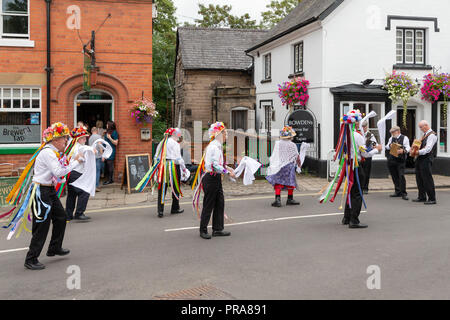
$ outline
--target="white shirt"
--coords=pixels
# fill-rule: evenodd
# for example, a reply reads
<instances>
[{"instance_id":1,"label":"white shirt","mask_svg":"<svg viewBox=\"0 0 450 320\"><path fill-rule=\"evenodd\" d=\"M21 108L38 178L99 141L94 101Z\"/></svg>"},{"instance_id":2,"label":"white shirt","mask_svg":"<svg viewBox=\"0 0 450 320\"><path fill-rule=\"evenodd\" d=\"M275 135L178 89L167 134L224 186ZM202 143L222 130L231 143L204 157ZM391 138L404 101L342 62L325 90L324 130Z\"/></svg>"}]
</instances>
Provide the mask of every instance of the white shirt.
<instances>
[{"instance_id":1,"label":"white shirt","mask_svg":"<svg viewBox=\"0 0 450 320\"><path fill-rule=\"evenodd\" d=\"M82 145L81 144L77 142L73 148L72 153L71 151L72 157L71 155L70 163L74 162L73 158L79 153L80 147L82 147ZM82 172L83 174L85 169L84 162L81 162L81 163L77 161L77 164L74 165L73 170L74 171L76 171L82 174Z\"/></svg>"},{"instance_id":2,"label":"white shirt","mask_svg":"<svg viewBox=\"0 0 450 320\"><path fill-rule=\"evenodd\" d=\"M355 142L357 150L358 161L360 161L362 157L366 158L370 158L374 155L378 153L378 149L374 149L369 152L366 151L365 141L363 135L355 131L354 136ZM354 149L352 146L351 151L351 159L354 159Z\"/></svg>"},{"instance_id":3,"label":"white shirt","mask_svg":"<svg viewBox=\"0 0 450 320\"><path fill-rule=\"evenodd\" d=\"M213 140L206 149L204 161L205 161L205 171L208 172L225 173L229 172L224 168L224 159L222 149L222 145L218 140Z\"/></svg>"},{"instance_id":4,"label":"white shirt","mask_svg":"<svg viewBox=\"0 0 450 320\"><path fill-rule=\"evenodd\" d=\"M177 164L184 164L184 161L181 155L181 151L180 144L171 137L167 139L167 143L166 160L175 160L176 165Z\"/></svg>"},{"instance_id":5,"label":"white shirt","mask_svg":"<svg viewBox=\"0 0 450 320\"><path fill-rule=\"evenodd\" d=\"M74 167L80 162L74 161L67 166L61 164L55 152L59 153L57 150L51 143L42 149L36 158L34 168L34 175L32 181L44 185L53 185L52 177L60 178L66 175L73 170Z\"/></svg>"},{"instance_id":6,"label":"white shirt","mask_svg":"<svg viewBox=\"0 0 450 320\"><path fill-rule=\"evenodd\" d=\"M410 152L410 142L408 137L406 136L404 136L403 143L403 147L407 154L408 153ZM387 149L385 150L390 150L390 146L392 143L392 141L393 137L391 136L385 148ZM401 134L396 138L398 139L402 136Z\"/></svg>"},{"instance_id":7,"label":"white shirt","mask_svg":"<svg viewBox=\"0 0 450 320\"><path fill-rule=\"evenodd\" d=\"M432 134L428 136L426 145L423 149L419 150L419 155L425 155L431 152L434 146L437 142L437 135L433 134ZM430 129L423 135L425 136L433 131L434 130Z\"/></svg>"}]
</instances>

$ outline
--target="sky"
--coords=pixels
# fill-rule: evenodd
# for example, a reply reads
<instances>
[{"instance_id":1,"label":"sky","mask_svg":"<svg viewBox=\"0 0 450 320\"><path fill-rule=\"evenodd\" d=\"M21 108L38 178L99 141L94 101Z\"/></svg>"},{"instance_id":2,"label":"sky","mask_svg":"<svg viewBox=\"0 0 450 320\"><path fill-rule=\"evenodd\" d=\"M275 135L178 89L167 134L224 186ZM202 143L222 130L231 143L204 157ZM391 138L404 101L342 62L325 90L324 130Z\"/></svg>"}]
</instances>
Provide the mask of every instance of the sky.
<instances>
[{"instance_id":1,"label":"sky","mask_svg":"<svg viewBox=\"0 0 450 320\"><path fill-rule=\"evenodd\" d=\"M270 0L173 0L177 10L176 16L179 23L188 22L194 22L193 18L194 19L199 17L197 13L198 11L198 3L209 5L207 4L224 5L232 5L232 14L241 16L246 13L249 13L252 19L260 23L260 16L261 12L266 10L266 5L270 3Z\"/></svg>"}]
</instances>

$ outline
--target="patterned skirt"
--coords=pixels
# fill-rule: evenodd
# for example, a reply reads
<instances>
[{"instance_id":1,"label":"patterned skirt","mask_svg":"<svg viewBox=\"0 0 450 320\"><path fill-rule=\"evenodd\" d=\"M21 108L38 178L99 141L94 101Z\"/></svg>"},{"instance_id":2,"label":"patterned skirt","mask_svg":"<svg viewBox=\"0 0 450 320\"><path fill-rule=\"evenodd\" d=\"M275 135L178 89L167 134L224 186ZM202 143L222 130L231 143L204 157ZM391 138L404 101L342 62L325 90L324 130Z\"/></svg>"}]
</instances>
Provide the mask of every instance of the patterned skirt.
<instances>
[{"instance_id":1,"label":"patterned skirt","mask_svg":"<svg viewBox=\"0 0 450 320\"><path fill-rule=\"evenodd\" d=\"M266 176L267 181L274 186L277 184L285 186L288 186L297 188L296 171L296 166L294 163L290 163L282 168L281 169L280 171L273 175Z\"/></svg>"}]
</instances>

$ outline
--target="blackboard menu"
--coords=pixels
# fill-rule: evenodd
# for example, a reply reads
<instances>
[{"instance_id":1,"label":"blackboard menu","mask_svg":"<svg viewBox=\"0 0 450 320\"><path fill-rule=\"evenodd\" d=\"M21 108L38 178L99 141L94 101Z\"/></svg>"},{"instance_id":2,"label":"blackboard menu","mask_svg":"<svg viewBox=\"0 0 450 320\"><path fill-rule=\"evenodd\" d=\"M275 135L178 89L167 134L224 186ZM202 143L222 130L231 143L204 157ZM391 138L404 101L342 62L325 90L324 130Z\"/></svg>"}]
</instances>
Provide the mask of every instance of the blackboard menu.
<instances>
[{"instance_id":1,"label":"blackboard menu","mask_svg":"<svg viewBox=\"0 0 450 320\"><path fill-rule=\"evenodd\" d=\"M126 155L126 180L128 188L128 192L131 193L137 185L143 178L150 168L150 154L139 154L137 155Z\"/></svg>"}]
</instances>

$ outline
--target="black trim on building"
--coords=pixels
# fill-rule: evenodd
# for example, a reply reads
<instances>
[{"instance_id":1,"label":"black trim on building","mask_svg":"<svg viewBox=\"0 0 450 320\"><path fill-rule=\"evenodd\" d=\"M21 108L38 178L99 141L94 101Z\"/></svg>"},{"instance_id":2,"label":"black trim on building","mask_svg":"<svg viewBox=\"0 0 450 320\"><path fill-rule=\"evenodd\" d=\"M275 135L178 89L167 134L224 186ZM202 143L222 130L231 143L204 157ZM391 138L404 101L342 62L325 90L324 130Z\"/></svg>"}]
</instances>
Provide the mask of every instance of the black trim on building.
<instances>
[{"instance_id":1,"label":"black trim on building","mask_svg":"<svg viewBox=\"0 0 450 320\"><path fill-rule=\"evenodd\" d=\"M438 102L434 102L432 105L432 119L431 126L434 131L437 132L438 126Z\"/></svg>"},{"instance_id":2,"label":"black trim on building","mask_svg":"<svg viewBox=\"0 0 450 320\"><path fill-rule=\"evenodd\" d=\"M434 22L435 32L440 32L440 30L438 26L438 18L427 17L407 16L388 15L387 18L387 25L385 29L386 30L391 30L391 24L392 20L400 20L419 21L429 21Z\"/></svg>"}]
</instances>

